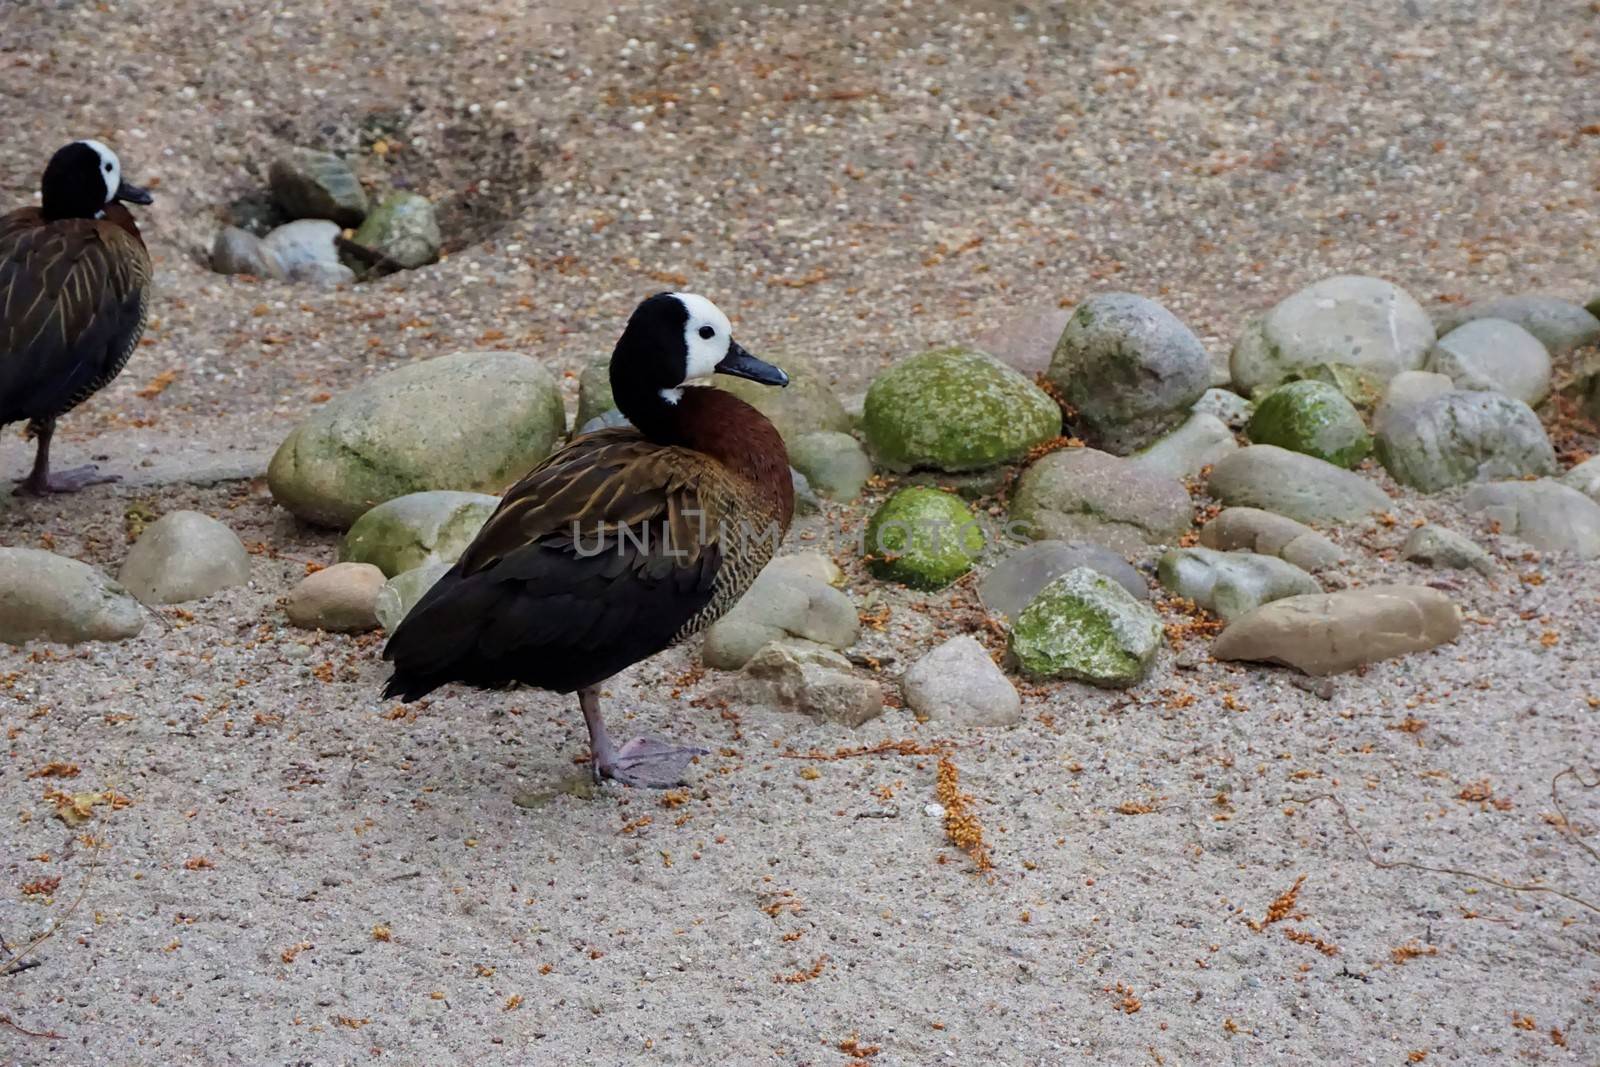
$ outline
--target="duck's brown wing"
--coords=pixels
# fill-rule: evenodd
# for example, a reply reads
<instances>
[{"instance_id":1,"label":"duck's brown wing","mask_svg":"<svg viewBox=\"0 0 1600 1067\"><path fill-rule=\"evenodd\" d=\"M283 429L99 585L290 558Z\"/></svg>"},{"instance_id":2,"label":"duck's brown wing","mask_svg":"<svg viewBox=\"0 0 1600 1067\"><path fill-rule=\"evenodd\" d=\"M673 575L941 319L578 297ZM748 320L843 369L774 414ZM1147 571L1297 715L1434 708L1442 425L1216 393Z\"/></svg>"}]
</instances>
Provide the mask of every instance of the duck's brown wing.
<instances>
[{"instance_id":1,"label":"duck's brown wing","mask_svg":"<svg viewBox=\"0 0 1600 1067\"><path fill-rule=\"evenodd\" d=\"M610 430L584 436L556 454L512 488L459 561L431 588L392 635L383 655L396 665L384 695L414 699L451 680L489 687L521 682L565 693L598 682L667 646L690 619L711 601L723 556L716 534L719 516L705 514L704 481L718 476L701 455L648 442L633 430Z\"/></svg>"},{"instance_id":2,"label":"duck's brown wing","mask_svg":"<svg viewBox=\"0 0 1600 1067\"><path fill-rule=\"evenodd\" d=\"M27 418L48 418L71 409L119 373L143 330L150 271L148 255L139 239L116 224L103 220L65 220L43 225L35 208L0 216L0 424Z\"/></svg>"}]
</instances>

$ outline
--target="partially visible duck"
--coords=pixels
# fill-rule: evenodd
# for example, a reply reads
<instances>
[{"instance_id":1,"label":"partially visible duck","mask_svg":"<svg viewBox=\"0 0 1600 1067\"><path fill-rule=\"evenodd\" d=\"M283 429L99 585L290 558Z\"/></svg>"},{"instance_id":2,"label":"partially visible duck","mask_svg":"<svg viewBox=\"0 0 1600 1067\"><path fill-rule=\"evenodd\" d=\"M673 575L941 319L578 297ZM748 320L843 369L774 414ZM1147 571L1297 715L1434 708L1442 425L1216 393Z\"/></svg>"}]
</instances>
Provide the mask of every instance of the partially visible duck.
<instances>
[{"instance_id":1,"label":"partially visible duck","mask_svg":"<svg viewBox=\"0 0 1600 1067\"><path fill-rule=\"evenodd\" d=\"M41 204L0 216L0 426L26 419L38 445L33 470L16 491L28 493L67 492L114 479L91 466L50 473L49 450L56 420L114 379L126 363L145 327L152 262L126 203L150 205L151 193L122 180L118 156L97 140L72 142L55 153L43 173Z\"/></svg>"},{"instance_id":2,"label":"partially visible duck","mask_svg":"<svg viewBox=\"0 0 1600 1067\"><path fill-rule=\"evenodd\" d=\"M576 692L587 725L594 776L634 785L675 785L698 749L641 737L616 747L607 731L599 707L600 685L621 670L701 631L735 603L776 550L793 516L793 489L786 451L778 432L758 410L726 391L688 384L719 372L781 387L789 382L785 372L752 356L732 339L729 320L709 299L688 293L661 293L636 308L611 356L610 377L617 406L633 427L600 430L578 437L514 486L456 564L425 595L391 636L383 656L396 666L384 693L410 701L454 680L485 688L522 683L557 692Z\"/></svg>"}]
</instances>

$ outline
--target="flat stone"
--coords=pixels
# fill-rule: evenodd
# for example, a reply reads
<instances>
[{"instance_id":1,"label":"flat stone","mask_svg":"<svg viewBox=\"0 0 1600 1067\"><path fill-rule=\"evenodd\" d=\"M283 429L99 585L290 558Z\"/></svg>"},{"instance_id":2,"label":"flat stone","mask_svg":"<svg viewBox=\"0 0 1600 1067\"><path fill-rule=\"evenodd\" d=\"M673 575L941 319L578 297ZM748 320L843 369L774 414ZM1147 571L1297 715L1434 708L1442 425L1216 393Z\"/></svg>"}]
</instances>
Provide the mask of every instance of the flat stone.
<instances>
[{"instance_id":1,"label":"flat stone","mask_svg":"<svg viewBox=\"0 0 1600 1067\"><path fill-rule=\"evenodd\" d=\"M1124 455L1149 445L1181 424L1211 383L1210 359L1198 338L1183 322L1156 301L1130 293L1107 293L1092 297L1077 306L1053 353L1048 377L1075 409L1090 443L1110 453Z\"/></svg>"},{"instance_id":2,"label":"flat stone","mask_svg":"<svg viewBox=\"0 0 1600 1067\"><path fill-rule=\"evenodd\" d=\"M1541 403L1551 392L1552 362L1549 352L1537 338L1516 324L1501 319L1481 318L1467 321L1439 339L1429 353L1426 364L1428 370L1449 376L1458 389L1496 391L1532 406Z\"/></svg>"},{"instance_id":3,"label":"flat stone","mask_svg":"<svg viewBox=\"0 0 1600 1067\"><path fill-rule=\"evenodd\" d=\"M137 635L144 625L146 610L124 588L88 564L42 550L0 547L0 642L19 646L35 639L71 645L89 641L120 641Z\"/></svg>"},{"instance_id":4,"label":"flat stone","mask_svg":"<svg viewBox=\"0 0 1600 1067\"><path fill-rule=\"evenodd\" d=\"M836 652L819 646L775 641L765 645L751 657L740 674L717 690L718 696L745 704L803 714L820 720L855 727L883 713L883 692L879 683L852 674L849 661Z\"/></svg>"},{"instance_id":5,"label":"flat stone","mask_svg":"<svg viewBox=\"0 0 1600 1067\"><path fill-rule=\"evenodd\" d=\"M276 253L266 245L262 239L249 231L230 226L217 232L210 254L211 268L217 273L227 275L245 275L269 279L284 279L286 273Z\"/></svg>"},{"instance_id":6,"label":"flat stone","mask_svg":"<svg viewBox=\"0 0 1600 1067\"><path fill-rule=\"evenodd\" d=\"M1408 293L1388 281L1371 277L1350 275L1327 278L1303 289L1280 302L1264 316L1248 323L1232 352L1230 364L1235 388L1251 398L1294 378L1318 377L1313 372L1326 367L1330 377L1357 405L1364 403L1364 393L1381 386L1400 371L1417 369L1436 338L1434 327L1426 312Z\"/></svg>"},{"instance_id":7,"label":"flat stone","mask_svg":"<svg viewBox=\"0 0 1600 1067\"><path fill-rule=\"evenodd\" d=\"M274 159L268 169L268 184L277 203L293 219L328 219L342 227L358 227L368 212L369 202L366 192L353 172L343 160L333 154L306 148L292 148Z\"/></svg>"},{"instance_id":8,"label":"flat stone","mask_svg":"<svg viewBox=\"0 0 1600 1067\"><path fill-rule=\"evenodd\" d=\"M304 629L332 632L364 632L377 628L376 601L386 581L382 570L367 563L338 563L306 576L290 593L285 604L285 612L291 625Z\"/></svg>"},{"instance_id":9,"label":"flat stone","mask_svg":"<svg viewBox=\"0 0 1600 1067\"><path fill-rule=\"evenodd\" d=\"M514 352L462 352L417 362L380 374L314 410L282 443L269 466L268 481L275 500L306 521L344 528L379 503L415 492L445 489L498 494L549 455L565 432L565 413L556 379L533 358Z\"/></svg>"},{"instance_id":10,"label":"flat stone","mask_svg":"<svg viewBox=\"0 0 1600 1067\"><path fill-rule=\"evenodd\" d=\"M1456 390L1386 409L1377 439L1377 455L1391 475L1401 483L1429 493L1471 481L1553 473L1556 469L1554 450L1536 414L1523 402L1498 393Z\"/></svg>"},{"instance_id":11,"label":"flat stone","mask_svg":"<svg viewBox=\"0 0 1600 1067\"><path fill-rule=\"evenodd\" d=\"M1464 306L1448 309L1439 315L1439 333L1448 334L1466 322L1482 319L1498 319L1516 324L1539 340L1552 356L1561 356L1579 347L1600 341L1600 319L1581 306L1559 298L1535 294L1524 294L1480 300Z\"/></svg>"},{"instance_id":12,"label":"flat stone","mask_svg":"<svg viewBox=\"0 0 1600 1067\"><path fill-rule=\"evenodd\" d=\"M1145 546L1175 543L1190 527L1194 513L1191 497L1180 481L1147 470L1136 462L1091 449L1060 449L1041 458L1024 472L1013 495L1010 514L1011 528L1030 538L1093 542L1128 555L1140 552Z\"/></svg>"},{"instance_id":13,"label":"flat stone","mask_svg":"<svg viewBox=\"0 0 1600 1067\"><path fill-rule=\"evenodd\" d=\"M1225 505L1261 508L1310 524L1336 524L1360 519L1390 506L1389 497L1378 487L1357 474L1311 456L1268 445L1252 445L1226 457L1214 465L1209 482L1210 494Z\"/></svg>"},{"instance_id":14,"label":"flat stone","mask_svg":"<svg viewBox=\"0 0 1600 1067\"><path fill-rule=\"evenodd\" d=\"M1490 555L1469 538L1443 527L1429 524L1417 528L1410 534L1401 551L1399 558L1437 568L1470 569L1486 576L1491 575L1495 568Z\"/></svg>"},{"instance_id":15,"label":"flat stone","mask_svg":"<svg viewBox=\"0 0 1600 1067\"><path fill-rule=\"evenodd\" d=\"M1135 684L1146 677L1164 637L1161 621L1155 612L1115 581L1087 568L1078 568L1054 580L1039 593L1015 621L1010 636L1010 648L1027 675L1043 678L1069 678L1100 686L1120 688Z\"/></svg>"},{"instance_id":16,"label":"flat stone","mask_svg":"<svg viewBox=\"0 0 1600 1067\"><path fill-rule=\"evenodd\" d=\"M917 660L906 672L901 683L906 705L919 717L930 721L964 727L1013 725L1021 720L1021 701L1014 685L996 665L984 647L970 635L960 635L941 644Z\"/></svg>"},{"instance_id":17,"label":"flat stone","mask_svg":"<svg viewBox=\"0 0 1600 1067\"><path fill-rule=\"evenodd\" d=\"M860 627L858 612L848 596L816 576L799 572L795 564L774 569L769 565L755 580L737 603L707 629L702 650L702 662L715 669L732 670L744 666L766 643L796 638L833 649L847 649L858 639Z\"/></svg>"},{"instance_id":18,"label":"flat stone","mask_svg":"<svg viewBox=\"0 0 1600 1067\"><path fill-rule=\"evenodd\" d=\"M817 431L799 436L787 446L791 465L804 474L817 494L832 500L847 501L855 498L872 474L871 462L864 449L851 435L835 431Z\"/></svg>"},{"instance_id":19,"label":"flat stone","mask_svg":"<svg viewBox=\"0 0 1600 1067\"><path fill-rule=\"evenodd\" d=\"M1122 555L1097 544L1043 540L1029 543L1018 548L988 571L979 585L980 598L990 612L1015 620L1041 590L1056 578L1073 570L1086 567L1114 580L1139 600L1149 600L1148 582Z\"/></svg>"},{"instance_id":20,"label":"flat stone","mask_svg":"<svg viewBox=\"0 0 1600 1067\"><path fill-rule=\"evenodd\" d=\"M373 564L389 577L432 563L454 564L501 502L493 495L444 490L408 494L385 502L367 511L352 525L339 547L339 561Z\"/></svg>"},{"instance_id":21,"label":"flat stone","mask_svg":"<svg viewBox=\"0 0 1600 1067\"><path fill-rule=\"evenodd\" d=\"M374 611L380 626L391 635L426 592L449 570L451 565L439 562L425 565L390 578L379 591L375 600Z\"/></svg>"},{"instance_id":22,"label":"flat stone","mask_svg":"<svg viewBox=\"0 0 1600 1067\"><path fill-rule=\"evenodd\" d=\"M1423 586L1387 585L1278 599L1230 623L1213 644L1212 655L1218 660L1245 660L1276 663L1294 667L1314 676L1346 672L1367 663L1426 650L1456 639L1461 629L1460 613L1444 593Z\"/></svg>"},{"instance_id":23,"label":"flat stone","mask_svg":"<svg viewBox=\"0 0 1600 1067\"><path fill-rule=\"evenodd\" d=\"M954 347L923 353L895 364L872 381L865 402L863 427L868 447L879 465L902 472L920 468L951 472L983 470L1022 459L1032 448L1061 434L1061 408L1030 379L987 354L973 349Z\"/></svg>"},{"instance_id":24,"label":"flat stone","mask_svg":"<svg viewBox=\"0 0 1600 1067\"><path fill-rule=\"evenodd\" d=\"M1278 557L1247 552L1225 552L1204 548L1188 548L1166 552L1158 562L1157 573L1162 585L1170 591L1229 621L1244 615L1267 603L1288 597L1320 593L1322 588L1310 574Z\"/></svg>"},{"instance_id":25,"label":"flat stone","mask_svg":"<svg viewBox=\"0 0 1600 1067\"><path fill-rule=\"evenodd\" d=\"M1183 480L1197 475L1207 467L1239 448L1232 430L1220 419L1208 413L1194 413L1177 429L1130 457L1134 462L1155 475L1176 480Z\"/></svg>"},{"instance_id":26,"label":"flat stone","mask_svg":"<svg viewBox=\"0 0 1600 1067\"><path fill-rule=\"evenodd\" d=\"M1516 537L1537 549L1571 552L1583 559L1600 558L1600 505L1574 488L1549 479L1532 481L1507 481L1475 486L1465 496L1462 507L1469 512L1481 513L1499 525L1499 532Z\"/></svg>"},{"instance_id":27,"label":"flat stone","mask_svg":"<svg viewBox=\"0 0 1600 1067\"><path fill-rule=\"evenodd\" d=\"M1231 507L1223 510L1200 530L1199 540L1204 547L1230 552L1241 550L1280 558L1308 572L1316 572L1333 566L1346 558L1341 549L1326 537L1294 519L1268 511L1247 507Z\"/></svg>"},{"instance_id":28,"label":"flat stone","mask_svg":"<svg viewBox=\"0 0 1600 1067\"><path fill-rule=\"evenodd\" d=\"M124 560L118 576L119 582L141 602L151 605L180 603L200 599L222 590L245 584L250 578L250 558L241 541L226 525L206 515L191 511L170 512L145 529Z\"/></svg>"}]
</instances>

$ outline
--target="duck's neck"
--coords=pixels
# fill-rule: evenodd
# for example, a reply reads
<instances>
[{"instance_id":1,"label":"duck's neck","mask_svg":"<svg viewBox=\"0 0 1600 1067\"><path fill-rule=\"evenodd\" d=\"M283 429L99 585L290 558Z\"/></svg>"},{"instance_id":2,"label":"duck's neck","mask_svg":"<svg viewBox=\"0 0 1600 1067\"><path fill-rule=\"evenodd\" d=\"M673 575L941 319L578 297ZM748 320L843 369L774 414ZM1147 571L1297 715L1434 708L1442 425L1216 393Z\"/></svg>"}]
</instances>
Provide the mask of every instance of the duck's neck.
<instances>
[{"instance_id":1,"label":"duck's neck","mask_svg":"<svg viewBox=\"0 0 1600 1067\"><path fill-rule=\"evenodd\" d=\"M706 386L685 386L675 404L662 397L618 397L619 408L642 434L658 444L680 446L705 454L754 485L764 494L787 528L793 514L793 484L785 444L773 424L754 407L728 391Z\"/></svg>"},{"instance_id":2,"label":"duck's neck","mask_svg":"<svg viewBox=\"0 0 1600 1067\"><path fill-rule=\"evenodd\" d=\"M142 236L137 226L133 214L120 202L112 202L105 206L102 213L104 219L119 226L127 232L142 245Z\"/></svg>"}]
</instances>

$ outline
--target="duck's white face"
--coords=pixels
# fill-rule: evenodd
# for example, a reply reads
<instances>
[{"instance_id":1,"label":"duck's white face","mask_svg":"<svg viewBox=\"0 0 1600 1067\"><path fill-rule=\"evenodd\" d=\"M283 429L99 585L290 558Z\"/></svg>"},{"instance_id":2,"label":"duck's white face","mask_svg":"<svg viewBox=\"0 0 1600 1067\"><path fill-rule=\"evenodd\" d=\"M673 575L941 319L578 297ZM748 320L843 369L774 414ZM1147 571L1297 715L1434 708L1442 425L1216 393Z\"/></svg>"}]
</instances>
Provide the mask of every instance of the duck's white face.
<instances>
[{"instance_id":1,"label":"duck's white face","mask_svg":"<svg viewBox=\"0 0 1600 1067\"><path fill-rule=\"evenodd\" d=\"M98 170L106 188L105 203L110 203L115 199L121 183L120 170L120 161L114 152L101 142L95 140L88 139L78 142L93 150L99 158Z\"/></svg>"},{"instance_id":2,"label":"duck's white face","mask_svg":"<svg viewBox=\"0 0 1600 1067\"><path fill-rule=\"evenodd\" d=\"M709 378L728 353L731 340L731 325L725 314L704 296L688 293L672 293L689 313L684 328L686 363L685 382Z\"/></svg>"}]
</instances>

